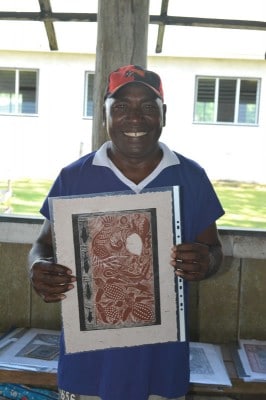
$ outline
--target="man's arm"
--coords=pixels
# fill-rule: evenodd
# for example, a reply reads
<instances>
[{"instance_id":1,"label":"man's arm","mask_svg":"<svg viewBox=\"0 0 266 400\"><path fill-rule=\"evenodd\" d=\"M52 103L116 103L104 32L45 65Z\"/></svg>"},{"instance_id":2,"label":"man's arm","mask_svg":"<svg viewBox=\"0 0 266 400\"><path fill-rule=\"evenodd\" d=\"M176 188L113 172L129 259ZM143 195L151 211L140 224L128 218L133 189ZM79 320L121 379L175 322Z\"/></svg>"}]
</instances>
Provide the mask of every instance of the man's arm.
<instances>
[{"instance_id":1,"label":"man's arm","mask_svg":"<svg viewBox=\"0 0 266 400\"><path fill-rule=\"evenodd\" d=\"M49 221L45 220L39 235L36 241L33 245L28 257L30 270L30 277L32 285L36 292L42 297L45 302L57 302L65 298L65 293L73 288L73 284L76 280L75 276L72 275L72 271L68 267L57 264L54 261L54 253L52 239L51 226Z\"/></svg>"},{"instance_id":2,"label":"man's arm","mask_svg":"<svg viewBox=\"0 0 266 400\"><path fill-rule=\"evenodd\" d=\"M208 278L217 272L223 259L222 248L216 225L215 223L211 225L198 236L195 243L186 243L175 246L172 248L171 259L171 264L174 268L177 275L187 280L192 281L202 280L203 279Z\"/></svg>"}]
</instances>

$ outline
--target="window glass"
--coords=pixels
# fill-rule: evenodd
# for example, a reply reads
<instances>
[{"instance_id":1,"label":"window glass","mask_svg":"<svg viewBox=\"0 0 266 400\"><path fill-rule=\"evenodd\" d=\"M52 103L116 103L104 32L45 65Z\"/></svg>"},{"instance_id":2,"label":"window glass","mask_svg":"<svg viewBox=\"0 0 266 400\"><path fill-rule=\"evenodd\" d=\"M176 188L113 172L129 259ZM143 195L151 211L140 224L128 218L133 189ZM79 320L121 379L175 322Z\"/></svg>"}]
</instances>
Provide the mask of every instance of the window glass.
<instances>
[{"instance_id":1,"label":"window glass","mask_svg":"<svg viewBox=\"0 0 266 400\"><path fill-rule=\"evenodd\" d=\"M254 80L241 80L240 89L239 107L238 122L241 123L248 123L252 124L256 123L256 113L257 93L257 89L258 83Z\"/></svg>"},{"instance_id":2,"label":"window glass","mask_svg":"<svg viewBox=\"0 0 266 400\"><path fill-rule=\"evenodd\" d=\"M35 114L37 111L37 71L19 70L5 70L1 69L0 72L0 114Z\"/></svg>"},{"instance_id":3,"label":"window glass","mask_svg":"<svg viewBox=\"0 0 266 400\"><path fill-rule=\"evenodd\" d=\"M94 73L91 73L87 72L85 78L85 99L84 116L87 117L92 117L93 115L93 98L94 78Z\"/></svg>"},{"instance_id":4,"label":"window glass","mask_svg":"<svg viewBox=\"0 0 266 400\"><path fill-rule=\"evenodd\" d=\"M19 112L21 113L32 114L36 113L36 72L34 71L20 71L19 76Z\"/></svg>"},{"instance_id":5,"label":"window glass","mask_svg":"<svg viewBox=\"0 0 266 400\"><path fill-rule=\"evenodd\" d=\"M15 71L11 70L0 70L0 113L6 114L7 113L11 113L15 112Z\"/></svg>"}]
</instances>

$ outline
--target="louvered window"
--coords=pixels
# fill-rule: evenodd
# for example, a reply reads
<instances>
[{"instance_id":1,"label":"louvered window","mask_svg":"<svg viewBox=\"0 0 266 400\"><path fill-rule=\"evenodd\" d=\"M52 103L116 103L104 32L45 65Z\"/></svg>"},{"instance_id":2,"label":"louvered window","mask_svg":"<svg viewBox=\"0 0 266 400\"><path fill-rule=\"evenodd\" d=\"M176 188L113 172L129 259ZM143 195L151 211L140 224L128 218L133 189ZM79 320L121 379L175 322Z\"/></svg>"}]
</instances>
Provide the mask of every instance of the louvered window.
<instances>
[{"instance_id":1,"label":"louvered window","mask_svg":"<svg viewBox=\"0 0 266 400\"><path fill-rule=\"evenodd\" d=\"M258 113L259 99L260 79L254 79L206 77L198 77L196 80L196 97L194 115L194 122L201 123L217 123L242 124L253 125L258 124Z\"/></svg>"}]
</instances>

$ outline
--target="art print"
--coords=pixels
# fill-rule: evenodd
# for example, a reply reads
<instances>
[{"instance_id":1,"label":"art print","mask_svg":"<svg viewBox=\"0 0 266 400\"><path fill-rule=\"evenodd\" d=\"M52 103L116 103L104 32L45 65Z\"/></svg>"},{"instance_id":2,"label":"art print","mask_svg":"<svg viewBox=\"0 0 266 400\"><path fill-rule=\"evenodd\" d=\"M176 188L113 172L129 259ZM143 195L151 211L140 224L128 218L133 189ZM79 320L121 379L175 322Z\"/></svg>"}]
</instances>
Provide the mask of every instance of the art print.
<instances>
[{"instance_id":1,"label":"art print","mask_svg":"<svg viewBox=\"0 0 266 400\"><path fill-rule=\"evenodd\" d=\"M190 367L191 373L196 373L202 375L214 375L214 372L212 367L209 361L203 348L197 347L192 347L191 345L190 352Z\"/></svg>"},{"instance_id":2,"label":"art print","mask_svg":"<svg viewBox=\"0 0 266 400\"><path fill-rule=\"evenodd\" d=\"M180 225L179 194L174 196L172 188L137 194L127 194L123 193L76 197L67 197L50 199L50 206L53 222L54 243L58 263L69 266L77 277L75 288L67 293L67 297L62 303L62 312L66 349L68 353L109 348L136 346L180 340L184 340L185 324L183 281L177 282L173 269L170 264L170 253L175 237L180 237ZM175 225L172 218L176 218Z\"/></svg>"},{"instance_id":3,"label":"art print","mask_svg":"<svg viewBox=\"0 0 266 400\"><path fill-rule=\"evenodd\" d=\"M59 354L59 336L57 335L48 334L42 333L44 334L36 334L25 347L20 350L15 356L18 357L26 357L36 359L49 360L53 360L57 361Z\"/></svg>"},{"instance_id":4,"label":"art print","mask_svg":"<svg viewBox=\"0 0 266 400\"><path fill-rule=\"evenodd\" d=\"M1 349L1 365L13 369L29 369L41 371L47 371L45 372L56 370L58 365L60 335L60 331L33 328L29 329L23 328L16 329L7 336L7 341L10 337L9 345Z\"/></svg>"},{"instance_id":5,"label":"art print","mask_svg":"<svg viewBox=\"0 0 266 400\"><path fill-rule=\"evenodd\" d=\"M73 215L73 224L76 264L78 279L78 292L80 319L80 327L82 331L86 330L131 327L160 324L160 304L158 256L156 216L156 209L151 210L134 210L118 212Z\"/></svg>"},{"instance_id":6,"label":"art print","mask_svg":"<svg viewBox=\"0 0 266 400\"><path fill-rule=\"evenodd\" d=\"M266 374L266 345L264 344L258 344L244 343L243 347L246 353L247 359L248 359L251 370L254 373L259 373Z\"/></svg>"},{"instance_id":7,"label":"art print","mask_svg":"<svg viewBox=\"0 0 266 400\"><path fill-rule=\"evenodd\" d=\"M223 360L221 347L217 345L205 343L195 342L189 342L190 352L190 382L193 383L219 385L232 386L228 373Z\"/></svg>"}]
</instances>

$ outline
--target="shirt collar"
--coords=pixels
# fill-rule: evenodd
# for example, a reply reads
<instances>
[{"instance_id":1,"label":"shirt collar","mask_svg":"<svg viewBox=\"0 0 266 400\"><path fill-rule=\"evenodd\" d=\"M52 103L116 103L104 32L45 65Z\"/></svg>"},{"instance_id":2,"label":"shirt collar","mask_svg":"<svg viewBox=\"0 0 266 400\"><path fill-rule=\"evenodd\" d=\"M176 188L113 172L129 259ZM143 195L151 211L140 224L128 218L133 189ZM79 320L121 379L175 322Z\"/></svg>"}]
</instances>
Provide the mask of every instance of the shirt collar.
<instances>
[{"instance_id":1,"label":"shirt collar","mask_svg":"<svg viewBox=\"0 0 266 400\"><path fill-rule=\"evenodd\" d=\"M107 167L113 169L114 165L110 159L107 154L107 149L110 147L111 141L107 141L96 151L92 164L94 165ZM172 151L168 148L168 146L161 142L159 142L160 148L162 149L163 153L163 157L161 161L160 162L160 168L161 170L166 168L170 166L180 164L180 161L177 155Z\"/></svg>"},{"instance_id":2,"label":"shirt collar","mask_svg":"<svg viewBox=\"0 0 266 400\"><path fill-rule=\"evenodd\" d=\"M133 191L136 193L140 193L146 186L160 174L162 170L168 167L175 165L180 164L180 161L177 155L173 152L163 143L159 141L159 144L163 152L163 158L157 166L152 172L152 173L143 180L138 184L136 184L127 178L114 164L110 159L107 154L107 150L110 145L110 141L105 142L95 154L92 164L96 166L100 166L110 168L115 175L126 185Z\"/></svg>"}]
</instances>

